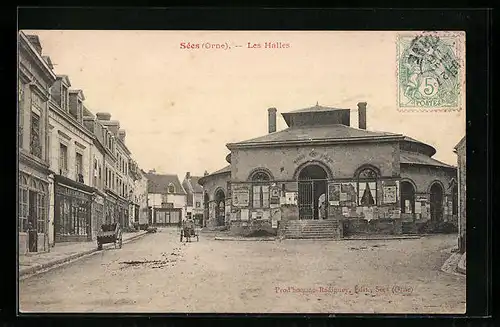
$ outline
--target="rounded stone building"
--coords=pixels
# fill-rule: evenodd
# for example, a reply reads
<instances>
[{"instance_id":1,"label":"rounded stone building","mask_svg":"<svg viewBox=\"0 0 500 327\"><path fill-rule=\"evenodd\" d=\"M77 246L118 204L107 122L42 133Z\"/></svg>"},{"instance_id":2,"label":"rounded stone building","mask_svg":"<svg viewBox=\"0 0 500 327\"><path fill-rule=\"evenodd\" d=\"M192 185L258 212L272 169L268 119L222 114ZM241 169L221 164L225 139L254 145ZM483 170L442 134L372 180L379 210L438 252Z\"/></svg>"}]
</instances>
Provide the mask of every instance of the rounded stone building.
<instances>
[{"instance_id":1,"label":"rounded stone building","mask_svg":"<svg viewBox=\"0 0 500 327\"><path fill-rule=\"evenodd\" d=\"M236 234L246 235L258 230L265 230L271 233L283 233L286 237L315 238L336 238L358 233L376 233L393 234L427 232L438 230L444 223L457 224L457 195L456 168L431 158L437 152L433 147L401 134L370 131L366 129L366 103L358 103L359 128L350 127L350 109L339 109L319 105L281 114L289 128L276 132L276 108L269 108L269 134L252 139L226 145L230 152L226 159L229 163L227 167L199 179L204 189L205 219L207 227L224 226Z\"/></svg>"}]
</instances>

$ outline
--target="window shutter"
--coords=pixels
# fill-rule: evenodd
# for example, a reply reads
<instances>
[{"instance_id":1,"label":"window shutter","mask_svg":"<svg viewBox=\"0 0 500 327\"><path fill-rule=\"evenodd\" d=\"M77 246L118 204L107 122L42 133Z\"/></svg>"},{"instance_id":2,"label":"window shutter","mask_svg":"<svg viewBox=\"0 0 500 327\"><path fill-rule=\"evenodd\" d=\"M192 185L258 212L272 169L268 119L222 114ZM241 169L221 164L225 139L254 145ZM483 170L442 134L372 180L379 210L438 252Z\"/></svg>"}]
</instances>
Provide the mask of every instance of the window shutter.
<instances>
[{"instance_id":1,"label":"window shutter","mask_svg":"<svg viewBox=\"0 0 500 327\"><path fill-rule=\"evenodd\" d=\"M269 205L269 186L265 185L266 186L262 186L262 207L268 207Z\"/></svg>"},{"instance_id":2,"label":"window shutter","mask_svg":"<svg viewBox=\"0 0 500 327\"><path fill-rule=\"evenodd\" d=\"M260 206L260 194L261 186L253 186L253 207L255 208L259 208Z\"/></svg>"}]
</instances>

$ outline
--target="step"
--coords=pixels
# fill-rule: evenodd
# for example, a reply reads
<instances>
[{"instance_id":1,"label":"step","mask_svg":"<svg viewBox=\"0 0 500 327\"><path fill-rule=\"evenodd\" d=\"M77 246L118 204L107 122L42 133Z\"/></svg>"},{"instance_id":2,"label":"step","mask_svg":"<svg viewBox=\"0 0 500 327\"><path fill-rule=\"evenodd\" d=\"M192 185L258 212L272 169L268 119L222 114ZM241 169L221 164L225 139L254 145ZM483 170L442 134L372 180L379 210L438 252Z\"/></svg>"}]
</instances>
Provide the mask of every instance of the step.
<instances>
[{"instance_id":1,"label":"step","mask_svg":"<svg viewBox=\"0 0 500 327\"><path fill-rule=\"evenodd\" d=\"M284 238L291 239L338 239L338 237L334 236L320 236L322 237L314 236L295 236L291 237L286 237Z\"/></svg>"}]
</instances>

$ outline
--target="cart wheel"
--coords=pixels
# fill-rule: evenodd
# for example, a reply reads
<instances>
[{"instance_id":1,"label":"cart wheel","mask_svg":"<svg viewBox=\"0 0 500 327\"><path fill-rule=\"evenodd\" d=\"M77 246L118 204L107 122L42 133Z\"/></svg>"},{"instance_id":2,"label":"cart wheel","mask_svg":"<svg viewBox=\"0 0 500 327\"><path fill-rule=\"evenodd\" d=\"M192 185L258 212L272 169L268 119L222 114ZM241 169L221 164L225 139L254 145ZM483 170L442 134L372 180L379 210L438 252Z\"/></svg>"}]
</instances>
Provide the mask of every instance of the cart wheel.
<instances>
[{"instance_id":1,"label":"cart wheel","mask_svg":"<svg viewBox=\"0 0 500 327\"><path fill-rule=\"evenodd\" d=\"M123 241L122 239L122 235L120 235L120 237L118 241L119 247L121 250Z\"/></svg>"},{"instance_id":2,"label":"cart wheel","mask_svg":"<svg viewBox=\"0 0 500 327\"><path fill-rule=\"evenodd\" d=\"M102 250L102 244L100 243L97 244L97 249L100 250Z\"/></svg>"},{"instance_id":3,"label":"cart wheel","mask_svg":"<svg viewBox=\"0 0 500 327\"><path fill-rule=\"evenodd\" d=\"M181 230L180 237L180 242L182 242L183 238L183 233Z\"/></svg>"}]
</instances>

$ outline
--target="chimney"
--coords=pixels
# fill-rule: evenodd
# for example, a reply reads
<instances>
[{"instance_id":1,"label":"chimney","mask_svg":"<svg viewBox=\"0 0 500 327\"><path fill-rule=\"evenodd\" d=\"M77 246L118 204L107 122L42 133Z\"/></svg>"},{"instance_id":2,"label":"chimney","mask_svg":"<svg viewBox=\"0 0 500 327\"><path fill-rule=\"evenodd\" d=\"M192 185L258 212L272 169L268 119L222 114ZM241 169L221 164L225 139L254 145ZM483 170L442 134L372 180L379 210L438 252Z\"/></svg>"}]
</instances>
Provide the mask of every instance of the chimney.
<instances>
[{"instance_id":1,"label":"chimney","mask_svg":"<svg viewBox=\"0 0 500 327\"><path fill-rule=\"evenodd\" d=\"M190 172L186 172L186 174L185 179L189 180L190 178Z\"/></svg>"},{"instance_id":2,"label":"chimney","mask_svg":"<svg viewBox=\"0 0 500 327\"><path fill-rule=\"evenodd\" d=\"M275 108L269 108L268 111L268 132L271 133L276 132L276 115L277 109Z\"/></svg>"},{"instance_id":3,"label":"chimney","mask_svg":"<svg viewBox=\"0 0 500 327\"><path fill-rule=\"evenodd\" d=\"M111 114L110 113L102 112L98 112L100 113L96 113L96 116L98 120L107 121L109 121L111 117Z\"/></svg>"},{"instance_id":4,"label":"chimney","mask_svg":"<svg viewBox=\"0 0 500 327\"><path fill-rule=\"evenodd\" d=\"M42 54L42 47L38 36L36 35L26 35L29 41L40 55Z\"/></svg>"},{"instance_id":5,"label":"chimney","mask_svg":"<svg viewBox=\"0 0 500 327\"><path fill-rule=\"evenodd\" d=\"M210 175L209 174L207 170L206 171L205 169L204 176Z\"/></svg>"},{"instance_id":6,"label":"chimney","mask_svg":"<svg viewBox=\"0 0 500 327\"><path fill-rule=\"evenodd\" d=\"M358 123L359 129L366 129L366 109L367 103L365 102L360 102L357 104L358 108Z\"/></svg>"},{"instance_id":7,"label":"chimney","mask_svg":"<svg viewBox=\"0 0 500 327\"><path fill-rule=\"evenodd\" d=\"M120 140L124 143L125 143L126 131L124 130L119 130L118 132L118 136Z\"/></svg>"}]
</instances>

